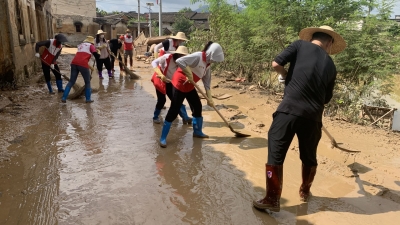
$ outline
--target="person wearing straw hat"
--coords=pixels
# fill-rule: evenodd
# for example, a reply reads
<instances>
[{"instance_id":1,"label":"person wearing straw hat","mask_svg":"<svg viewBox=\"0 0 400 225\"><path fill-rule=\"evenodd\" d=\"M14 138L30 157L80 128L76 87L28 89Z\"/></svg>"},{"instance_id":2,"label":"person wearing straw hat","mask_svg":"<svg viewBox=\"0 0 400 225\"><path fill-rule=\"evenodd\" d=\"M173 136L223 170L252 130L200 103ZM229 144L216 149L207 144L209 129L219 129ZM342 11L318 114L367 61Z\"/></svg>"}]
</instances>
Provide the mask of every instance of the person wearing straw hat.
<instances>
[{"instance_id":1,"label":"person wearing straw hat","mask_svg":"<svg viewBox=\"0 0 400 225\"><path fill-rule=\"evenodd\" d=\"M224 54L222 48L218 43L214 43L210 41L205 46L202 51L193 53L182 57L176 60L178 68L175 72L171 80L172 88L172 93L171 105L165 118L160 139L160 147L166 147L167 145L166 139L170 130L172 122L174 121L180 112L184 99L186 98L192 110L193 137L204 138L208 138L208 136L202 132L203 119L202 114L202 104L198 94L193 83L197 82L201 79L204 85L208 98L206 103L210 106L214 106L211 93L211 71L210 64L224 61Z\"/></svg>"},{"instance_id":2,"label":"person wearing straw hat","mask_svg":"<svg viewBox=\"0 0 400 225\"><path fill-rule=\"evenodd\" d=\"M101 79L103 79L102 73L103 65L106 67L108 74L109 78L113 78L111 63L110 54L110 47L104 36L105 32L99 29L96 35L96 41L95 39L96 44L95 44L97 49L98 49L100 56L97 60L96 58L97 67L100 80Z\"/></svg>"},{"instance_id":3,"label":"person wearing straw hat","mask_svg":"<svg viewBox=\"0 0 400 225\"><path fill-rule=\"evenodd\" d=\"M273 116L273 121L268 133L268 159L266 165L266 195L263 199L253 202L254 207L261 209L267 209L271 211L279 212L283 180L283 165L286 154L295 134L297 135L299 144L300 158L302 162L302 183L299 190L300 200L307 201L310 195L310 189L316 173L317 165L316 151L321 137L322 117L324 107L332 98L337 73L335 65L330 55L339 53L345 49L346 43L342 37L329 26L316 27L306 28L300 31L299 35L300 39L294 42L280 53L273 61L272 66L280 75L279 79L285 83L284 97ZM288 72L284 67L288 62L290 64Z\"/></svg>"},{"instance_id":4,"label":"person wearing straw hat","mask_svg":"<svg viewBox=\"0 0 400 225\"><path fill-rule=\"evenodd\" d=\"M55 94L52 89L50 79L50 71L51 69L56 78L56 84L59 92L64 92L62 85L62 80L60 70L58 66L56 61L58 58L62 50L62 43L67 42L67 38L62 34L57 34L54 39L51 39L44 41L37 42L35 46L35 52L36 52L35 56L41 59L42 65L42 69L44 74L48 89L50 94ZM39 51L39 47L46 46L43 52L40 56Z\"/></svg>"},{"instance_id":5,"label":"person wearing straw hat","mask_svg":"<svg viewBox=\"0 0 400 225\"><path fill-rule=\"evenodd\" d=\"M91 36L87 36L85 40L77 47L77 52L71 63L71 71L70 80L67 85L61 100L64 104L72 87L75 83L79 72L81 73L85 83L85 91L86 103L90 103L94 101L91 98L91 87L90 80L91 74L89 69L93 72L94 68L88 64L92 54L96 60L100 58L100 56L97 52L95 45L95 39Z\"/></svg>"},{"instance_id":6,"label":"person wearing straw hat","mask_svg":"<svg viewBox=\"0 0 400 225\"><path fill-rule=\"evenodd\" d=\"M130 67L130 69L133 69L133 50L134 46L133 39L131 32L128 28L125 35L121 35L120 38L124 43L124 56L125 66L128 66L127 62L127 58L129 57Z\"/></svg>"},{"instance_id":7,"label":"person wearing straw hat","mask_svg":"<svg viewBox=\"0 0 400 225\"><path fill-rule=\"evenodd\" d=\"M151 80L156 88L157 99L157 103L155 109L153 118L153 122L158 124L162 123L159 117L161 111L166 103L166 94L171 101L172 99L172 87L171 80L173 75L177 69L176 60L183 56L188 55L188 49L184 46L179 46L176 51L171 51L156 59L152 63L155 72ZM179 114L183 120L183 124L192 124L192 119L187 114L186 107L182 103Z\"/></svg>"},{"instance_id":8,"label":"person wearing straw hat","mask_svg":"<svg viewBox=\"0 0 400 225\"><path fill-rule=\"evenodd\" d=\"M179 32L174 36L170 36L170 38L165 40L154 47L154 54L155 58L157 58L162 55L167 53L170 51L175 51L183 42L188 41L188 40L184 32Z\"/></svg>"}]
</instances>

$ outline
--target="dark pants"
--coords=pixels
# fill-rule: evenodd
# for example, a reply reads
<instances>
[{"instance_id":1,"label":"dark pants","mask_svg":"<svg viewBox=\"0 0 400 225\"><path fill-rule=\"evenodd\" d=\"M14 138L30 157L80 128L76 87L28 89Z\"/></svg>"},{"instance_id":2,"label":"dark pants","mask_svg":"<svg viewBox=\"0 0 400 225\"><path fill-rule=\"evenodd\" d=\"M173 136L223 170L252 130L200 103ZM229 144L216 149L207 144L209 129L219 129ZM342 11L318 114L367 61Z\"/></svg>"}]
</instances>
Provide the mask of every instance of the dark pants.
<instances>
[{"instance_id":1,"label":"dark pants","mask_svg":"<svg viewBox=\"0 0 400 225\"><path fill-rule=\"evenodd\" d=\"M201 117L202 115L202 105L200 99L196 90L194 88L192 91L188 92L182 92L172 86L172 96L170 109L169 109L165 119L168 123L174 121L177 117L180 111L180 107L181 107L185 98L186 98L189 104L192 111L192 116L195 117Z\"/></svg>"},{"instance_id":2,"label":"dark pants","mask_svg":"<svg viewBox=\"0 0 400 225\"><path fill-rule=\"evenodd\" d=\"M172 91L173 86L172 85L171 83L166 83L166 95L163 94L159 91L156 88L157 100L156 109L162 110L166 102L166 96L172 101L173 96Z\"/></svg>"},{"instance_id":3,"label":"dark pants","mask_svg":"<svg viewBox=\"0 0 400 225\"><path fill-rule=\"evenodd\" d=\"M68 86L71 88L75 83L77 79L79 72L82 74L85 84L85 88L91 88L90 80L90 76L91 76L89 68L86 68L84 67L71 64L71 73L70 80L67 85Z\"/></svg>"},{"instance_id":4,"label":"dark pants","mask_svg":"<svg viewBox=\"0 0 400 225\"><path fill-rule=\"evenodd\" d=\"M310 120L302 117L280 112L275 112L273 115L273 121L268 133L268 160L267 164L272 165L283 165L288 149L296 133L297 134L300 153L300 158L303 164L307 166L317 166L317 159L316 157L318 144L321 138L321 133L322 123Z\"/></svg>"},{"instance_id":5,"label":"dark pants","mask_svg":"<svg viewBox=\"0 0 400 225\"><path fill-rule=\"evenodd\" d=\"M122 68L122 63L121 65L122 58L120 54L118 54L118 50L116 51L112 51L114 55L115 56L117 56L119 61L120 68ZM110 55L111 61L111 69L114 70L114 64L116 59L114 58L116 57L111 56Z\"/></svg>"},{"instance_id":6,"label":"dark pants","mask_svg":"<svg viewBox=\"0 0 400 225\"><path fill-rule=\"evenodd\" d=\"M111 70L111 64L110 57L108 57L104 59L97 59L96 61L97 63L97 67L98 71L102 71L103 65L104 63L104 67L105 66L107 70Z\"/></svg>"},{"instance_id":7,"label":"dark pants","mask_svg":"<svg viewBox=\"0 0 400 225\"><path fill-rule=\"evenodd\" d=\"M51 69L49 65L46 65L46 64L42 62L42 68L45 78L46 82L50 82L51 78L50 77L50 73ZM56 80L62 80L61 78L61 74L57 71L61 71L60 70L57 64L54 64L54 66L55 70L52 71L56 78Z\"/></svg>"}]
</instances>

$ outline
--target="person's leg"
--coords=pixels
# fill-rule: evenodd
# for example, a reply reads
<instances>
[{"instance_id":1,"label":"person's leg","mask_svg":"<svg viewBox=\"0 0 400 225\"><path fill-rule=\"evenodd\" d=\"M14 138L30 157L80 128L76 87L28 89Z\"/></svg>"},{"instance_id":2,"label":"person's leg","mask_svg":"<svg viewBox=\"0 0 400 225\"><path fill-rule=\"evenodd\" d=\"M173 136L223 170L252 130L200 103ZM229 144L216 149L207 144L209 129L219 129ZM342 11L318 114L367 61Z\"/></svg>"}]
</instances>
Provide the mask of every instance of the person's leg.
<instances>
[{"instance_id":1,"label":"person's leg","mask_svg":"<svg viewBox=\"0 0 400 225\"><path fill-rule=\"evenodd\" d=\"M192 122L193 126L193 137L206 138L210 137L209 136L203 133L202 130L203 125L202 108L202 104L198 95L197 91L194 89L188 93L186 97L186 98L193 110L192 112L193 118Z\"/></svg>"},{"instance_id":2,"label":"person's leg","mask_svg":"<svg viewBox=\"0 0 400 225\"><path fill-rule=\"evenodd\" d=\"M155 109L153 118L153 122L159 124L161 123L161 121L159 117L161 111L165 104L166 100L166 95L165 95L156 89L157 99L157 103Z\"/></svg>"},{"instance_id":3,"label":"person's leg","mask_svg":"<svg viewBox=\"0 0 400 225\"><path fill-rule=\"evenodd\" d=\"M45 63L42 62L42 68L46 83L50 94L55 94L52 89L51 83L50 80L50 66L45 64Z\"/></svg>"},{"instance_id":4,"label":"person's leg","mask_svg":"<svg viewBox=\"0 0 400 225\"><path fill-rule=\"evenodd\" d=\"M115 57L111 56L110 55L111 63L111 68L112 72L116 71L114 69L115 60ZM117 54L113 52L114 56L117 55Z\"/></svg>"},{"instance_id":5,"label":"person's leg","mask_svg":"<svg viewBox=\"0 0 400 225\"><path fill-rule=\"evenodd\" d=\"M82 75L85 83L85 91L86 103L90 103L94 101L92 100L91 99L91 91L90 74L90 70L91 69L80 66L78 68Z\"/></svg>"},{"instance_id":6,"label":"person's leg","mask_svg":"<svg viewBox=\"0 0 400 225\"><path fill-rule=\"evenodd\" d=\"M128 67L127 61L128 57L128 54L129 50L125 50L124 53L124 62L127 69Z\"/></svg>"},{"instance_id":7,"label":"person's leg","mask_svg":"<svg viewBox=\"0 0 400 225\"><path fill-rule=\"evenodd\" d=\"M171 101L171 105L167 113L164 123L161 136L160 139L160 145L161 147L165 147L167 146L166 139L170 129L172 123L176 118L177 117L180 110L180 106L181 106L185 98L187 93L182 92L173 87L172 89L172 93L173 93Z\"/></svg>"},{"instance_id":8,"label":"person's leg","mask_svg":"<svg viewBox=\"0 0 400 225\"><path fill-rule=\"evenodd\" d=\"M179 114L179 115L182 119L183 124L191 124L192 122L192 118L188 116L186 111L186 107L183 103L180 109ZM173 87L171 83L166 83L166 94L171 101L172 98L172 87Z\"/></svg>"},{"instance_id":9,"label":"person's leg","mask_svg":"<svg viewBox=\"0 0 400 225\"><path fill-rule=\"evenodd\" d=\"M133 69L133 50L130 50L129 54L130 68L131 69Z\"/></svg>"},{"instance_id":10,"label":"person's leg","mask_svg":"<svg viewBox=\"0 0 400 225\"><path fill-rule=\"evenodd\" d=\"M107 70L109 78L112 78L113 76L111 68L111 64L110 57L109 57L105 59L104 60L104 64Z\"/></svg>"},{"instance_id":11,"label":"person's leg","mask_svg":"<svg viewBox=\"0 0 400 225\"><path fill-rule=\"evenodd\" d=\"M297 117L286 113L275 112L273 115L273 120L272 124L268 133L268 160L266 166L266 196L262 199L253 202L254 207L261 209L267 209L273 211L280 212L280 199L282 191L283 177L283 164L289 147L292 141L295 134L295 125Z\"/></svg>"},{"instance_id":12,"label":"person's leg","mask_svg":"<svg viewBox=\"0 0 400 225\"><path fill-rule=\"evenodd\" d=\"M56 78L56 82L59 94L60 92L64 92L64 90L62 86L62 80L60 70L57 64L54 64L54 66L55 70L53 70L53 74L54 74Z\"/></svg>"},{"instance_id":13,"label":"person's leg","mask_svg":"<svg viewBox=\"0 0 400 225\"><path fill-rule=\"evenodd\" d=\"M300 199L306 202L310 195L310 189L313 181L316 174L317 164L317 148L322 135L322 123L302 118L300 127L299 125L296 133L298 138L300 157L302 164L302 183L299 190Z\"/></svg>"},{"instance_id":14,"label":"person's leg","mask_svg":"<svg viewBox=\"0 0 400 225\"><path fill-rule=\"evenodd\" d=\"M76 82L79 71L76 65L71 65L71 68L70 79L64 91L64 93L62 97L62 102L64 102L65 103L69 93L72 87L75 83Z\"/></svg>"},{"instance_id":15,"label":"person's leg","mask_svg":"<svg viewBox=\"0 0 400 225\"><path fill-rule=\"evenodd\" d=\"M103 59L97 59L96 61L98 73L100 79L103 79L102 73L103 63Z\"/></svg>"}]
</instances>

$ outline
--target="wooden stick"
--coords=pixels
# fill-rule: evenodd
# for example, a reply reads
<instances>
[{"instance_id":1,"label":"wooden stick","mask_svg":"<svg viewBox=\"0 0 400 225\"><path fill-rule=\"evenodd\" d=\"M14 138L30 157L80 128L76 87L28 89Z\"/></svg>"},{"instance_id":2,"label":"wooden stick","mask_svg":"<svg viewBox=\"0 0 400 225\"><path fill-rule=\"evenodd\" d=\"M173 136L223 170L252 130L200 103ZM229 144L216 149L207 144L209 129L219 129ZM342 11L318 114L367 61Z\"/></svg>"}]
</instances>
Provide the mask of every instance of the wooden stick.
<instances>
[{"instance_id":1,"label":"wooden stick","mask_svg":"<svg viewBox=\"0 0 400 225\"><path fill-rule=\"evenodd\" d=\"M374 123L369 124L369 126L373 125L374 124L386 116L390 113L395 110L394 108L392 109L388 112L373 122Z\"/></svg>"}]
</instances>

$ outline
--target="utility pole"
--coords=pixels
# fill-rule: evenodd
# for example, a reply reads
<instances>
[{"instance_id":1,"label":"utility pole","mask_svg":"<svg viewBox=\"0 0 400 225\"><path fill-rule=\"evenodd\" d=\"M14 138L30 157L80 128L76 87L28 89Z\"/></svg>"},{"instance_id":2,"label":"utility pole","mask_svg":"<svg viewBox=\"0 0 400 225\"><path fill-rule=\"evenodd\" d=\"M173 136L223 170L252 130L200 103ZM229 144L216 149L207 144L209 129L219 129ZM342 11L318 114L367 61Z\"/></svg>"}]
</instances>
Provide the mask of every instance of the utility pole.
<instances>
[{"instance_id":1,"label":"utility pole","mask_svg":"<svg viewBox=\"0 0 400 225\"><path fill-rule=\"evenodd\" d=\"M151 34L152 27L151 18L151 6L154 6L154 3L146 3L147 7L148 5L149 13L149 37L153 36Z\"/></svg>"},{"instance_id":2,"label":"utility pole","mask_svg":"<svg viewBox=\"0 0 400 225\"><path fill-rule=\"evenodd\" d=\"M140 33L140 0L138 0L138 36L136 37L139 37Z\"/></svg>"},{"instance_id":3,"label":"utility pole","mask_svg":"<svg viewBox=\"0 0 400 225\"><path fill-rule=\"evenodd\" d=\"M162 36L162 0L159 0L159 36Z\"/></svg>"}]
</instances>

